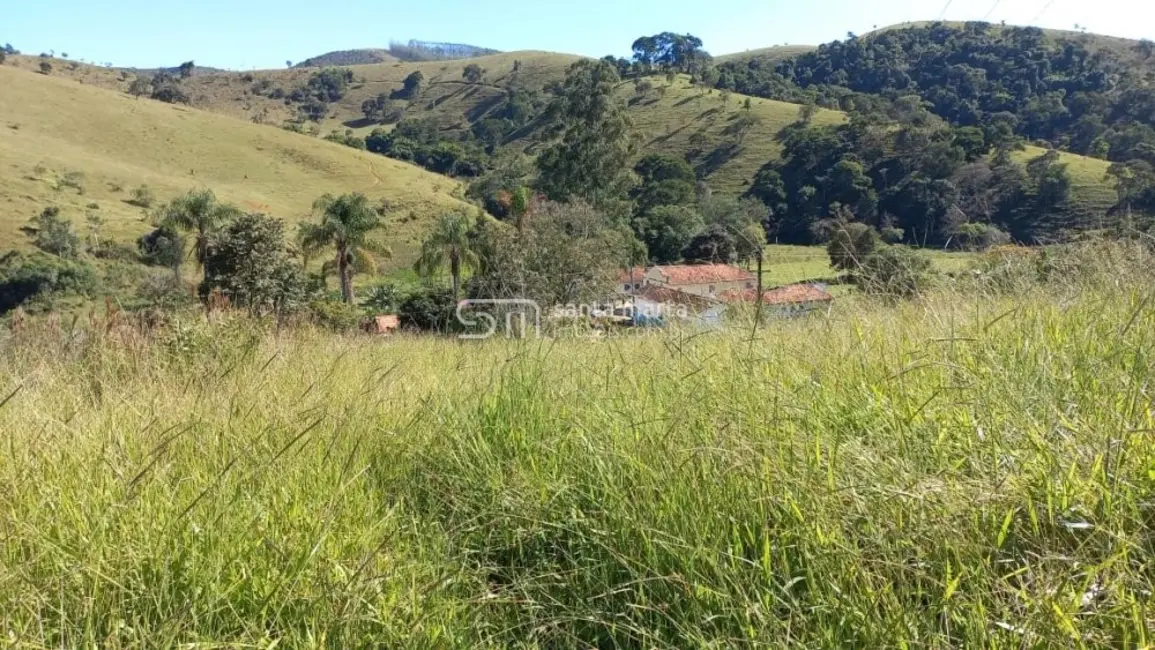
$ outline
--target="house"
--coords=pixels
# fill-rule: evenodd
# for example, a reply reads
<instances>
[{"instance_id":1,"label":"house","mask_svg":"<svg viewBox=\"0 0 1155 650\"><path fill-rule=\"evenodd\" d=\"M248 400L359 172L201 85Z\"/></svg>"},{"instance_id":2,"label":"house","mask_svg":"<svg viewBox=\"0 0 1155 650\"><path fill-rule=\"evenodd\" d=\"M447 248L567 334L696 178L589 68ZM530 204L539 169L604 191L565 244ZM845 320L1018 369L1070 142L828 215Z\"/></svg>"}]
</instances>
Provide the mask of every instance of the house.
<instances>
[{"instance_id":1,"label":"house","mask_svg":"<svg viewBox=\"0 0 1155 650\"><path fill-rule=\"evenodd\" d=\"M722 264L702 264L700 265L674 265L652 267L646 274L647 283L705 297L715 297L722 293L755 290L757 278L751 273L733 266Z\"/></svg>"},{"instance_id":2,"label":"house","mask_svg":"<svg viewBox=\"0 0 1155 650\"><path fill-rule=\"evenodd\" d=\"M762 302L764 308L778 315L787 316L801 314L827 307L835 300L823 285L797 284L775 288L763 293ZM726 292L719 295L719 299L727 303L756 303L757 293L755 289L746 291Z\"/></svg>"},{"instance_id":3,"label":"house","mask_svg":"<svg viewBox=\"0 0 1155 650\"><path fill-rule=\"evenodd\" d=\"M735 267L723 264L703 264L701 265L679 265L657 266L649 268L637 267L619 272L619 287L621 292L632 295L646 287L653 286L663 287L699 296L709 297L729 291L754 290L757 278L751 273Z\"/></svg>"},{"instance_id":4,"label":"house","mask_svg":"<svg viewBox=\"0 0 1155 650\"><path fill-rule=\"evenodd\" d=\"M620 271L618 280L620 289L623 293L632 294L642 289L646 281L646 269L643 267L633 267L633 268Z\"/></svg>"},{"instance_id":5,"label":"house","mask_svg":"<svg viewBox=\"0 0 1155 650\"><path fill-rule=\"evenodd\" d=\"M366 320L361 327L366 333L385 336L390 335L400 328L400 322L398 316L394 315L378 315Z\"/></svg>"}]
</instances>

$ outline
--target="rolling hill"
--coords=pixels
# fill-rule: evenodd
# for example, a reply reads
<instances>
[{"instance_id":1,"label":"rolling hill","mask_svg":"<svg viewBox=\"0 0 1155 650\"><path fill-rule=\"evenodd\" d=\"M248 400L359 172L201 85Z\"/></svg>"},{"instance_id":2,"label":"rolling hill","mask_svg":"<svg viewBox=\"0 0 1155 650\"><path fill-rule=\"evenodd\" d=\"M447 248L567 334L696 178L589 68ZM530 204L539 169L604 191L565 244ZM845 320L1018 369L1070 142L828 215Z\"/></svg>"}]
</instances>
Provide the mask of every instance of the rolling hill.
<instances>
[{"instance_id":1,"label":"rolling hill","mask_svg":"<svg viewBox=\"0 0 1155 650\"><path fill-rule=\"evenodd\" d=\"M670 80L665 77L650 77L650 89L642 91L631 81L622 83L618 92L628 105L641 155L655 151L685 157L716 192L742 193L759 168L781 155L775 135L798 116L798 105L692 85L685 75ZM402 89L405 77L419 70L426 80L419 98L402 103L405 118L432 118L445 132L463 132L501 106L513 86L539 93L563 79L566 69L580 57L553 53L528 51L497 54L463 60L419 62L394 61L349 67L355 79L342 99L330 105L328 115L320 125L322 133L351 129L362 137L378 126L364 120L361 109L362 101ZM316 70L294 69L199 74L181 83L194 107L253 123L277 126L296 116L296 108L277 96L305 83ZM1101 213L1115 201L1115 191L1103 181L1109 164L1100 160L1064 153L1075 186L1075 210L1084 215ZM130 72L56 61L52 77L67 77L87 85L123 91L134 77ZM726 58L790 56L811 48L778 47L732 55ZM533 129L513 135L506 144L533 154L537 142ZM815 117L815 124L830 124L845 120L844 113L822 109ZM470 64L479 65L486 73L478 84L463 81L464 68ZM31 71L40 63L35 57L13 57L9 62ZM1030 148L1019 156L1023 159L1040 155L1042 150ZM292 135L293 141L311 146L304 136ZM381 160L368 154L350 152L346 155ZM182 110L161 105L158 110Z\"/></svg>"},{"instance_id":2,"label":"rolling hill","mask_svg":"<svg viewBox=\"0 0 1155 650\"><path fill-rule=\"evenodd\" d=\"M327 142L191 108L138 99L90 85L1 66L0 75L0 207L0 249L28 243L21 227L47 206L57 206L82 229L86 213L96 213L106 221L105 234L121 240L133 238L149 228L142 209L127 203L131 190L146 183L161 202L195 187L208 187L228 202L295 222L309 216L312 202L323 193L364 192L375 201L386 200L392 208L389 239L397 250L396 265L406 265L433 217L446 210L471 208L454 197L460 186L457 181L393 160ZM79 179L84 193L66 183Z\"/></svg>"}]
</instances>

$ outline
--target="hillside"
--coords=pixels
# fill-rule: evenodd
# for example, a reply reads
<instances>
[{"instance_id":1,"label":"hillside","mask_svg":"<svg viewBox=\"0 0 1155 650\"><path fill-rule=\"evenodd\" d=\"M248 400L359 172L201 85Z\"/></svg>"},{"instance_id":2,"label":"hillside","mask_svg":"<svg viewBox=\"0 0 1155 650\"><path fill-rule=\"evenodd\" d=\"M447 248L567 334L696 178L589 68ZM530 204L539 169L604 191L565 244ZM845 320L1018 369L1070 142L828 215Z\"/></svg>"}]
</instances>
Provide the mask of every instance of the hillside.
<instances>
[{"instance_id":1,"label":"hillside","mask_svg":"<svg viewBox=\"0 0 1155 650\"><path fill-rule=\"evenodd\" d=\"M265 212L294 222L308 216L313 201L323 193L364 192L374 201L387 200L395 209L389 236L398 252L396 264L407 264L430 219L442 211L467 207L452 196L459 183L403 163L323 141L190 108L130 97L68 80L2 66L0 70L0 163L0 241L20 246L27 240L20 228L47 206L56 205L82 229L87 211L106 219L105 234L127 241L148 229L142 209L126 203L132 189L146 183L161 202L195 187L210 187L219 197L253 211ZM60 187L60 180L70 174L82 178L83 194L71 187Z\"/></svg>"},{"instance_id":2,"label":"hillside","mask_svg":"<svg viewBox=\"0 0 1155 650\"><path fill-rule=\"evenodd\" d=\"M713 59L717 64L746 61L754 59L766 60L775 62L813 51L817 47L812 45L780 45L717 56Z\"/></svg>"},{"instance_id":3,"label":"hillside","mask_svg":"<svg viewBox=\"0 0 1155 650\"><path fill-rule=\"evenodd\" d=\"M691 85L688 77L679 75L671 82L664 77L649 77L649 89L639 89L633 80L622 82L618 93L628 104L641 155L657 151L686 158L717 192L742 193L763 164L779 159L781 148L776 137L782 128L796 119L799 108L795 103L750 97L749 117L744 106L748 96ZM548 87L564 78L565 70L579 57L543 52L513 52L465 60L404 63L399 61L350 67L354 80L341 100L330 105L328 115L320 125L321 133L350 129L363 137L379 126L364 119L360 105L366 100L400 90L406 77L418 71L426 78L418 99L398 102L405 119L432 118L447 136L461 135L502 107L512 88L524 89L545 102ZM287 69L198 75L181 83L194 106L242 120L276 126L296 117L297 107L276 97L306 83L315 70ZM1083 216L1100 214L1116 200L1113 189L1104 183L1107 162L1067 153L1064 157L1073 178L1075 211ZM133 77L125 72L59 62L51 74L70 77L85 84L125 90ZM530 126L505 138L506 146L534 153L537 132ZM465 83L462 72L468 64L477 64L486 71L480 83ZM832 124L846 119L841 112L822 109L815 117L815 124ZM20 68L35 69L37 58L14 57Z\"/></svg>"},{"instance_id":4,"label":"hillside","mask_svg":"<svg viewBox=\"0 0 1155 650\"><path fill-rule=\"evenodd\" d=\"M364 49L343 50L330 52L307 59L293 66L297 68L336 66L365 65L388 62L399 60L390 54L388 50L368 48Z\"/></svg>"}]
</instances>

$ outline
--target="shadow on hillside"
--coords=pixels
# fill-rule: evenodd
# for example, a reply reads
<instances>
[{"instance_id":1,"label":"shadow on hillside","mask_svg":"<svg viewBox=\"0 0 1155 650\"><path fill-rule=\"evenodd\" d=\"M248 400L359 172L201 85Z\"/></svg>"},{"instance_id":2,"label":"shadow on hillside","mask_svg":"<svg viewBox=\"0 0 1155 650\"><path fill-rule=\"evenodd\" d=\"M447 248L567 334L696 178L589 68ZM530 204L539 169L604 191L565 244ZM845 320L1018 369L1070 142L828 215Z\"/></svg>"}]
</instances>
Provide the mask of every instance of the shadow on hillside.
<instances>
[{"instance_id":1,"label":"shadow on hillside","mask_svg":"<svg viewBox=\"0 0 1155 650\"><path fill-rule=\"evenodd\" d=\"M723 166L735 158L740 153L741 147L736 143L729 142L721 144L717 147L695 166L695 170L699 178L708 176L719 170Z\"/></svg>"},{"instance_id":2,"label":"shadow on hillside","mask_svg":"<svg viewBox=\"0 0 1155 650\"><path fill-rule=\"evenodd\" d=\"M357 118L342 122L342 125L347 128L358 129L380 124L376 120L365 118Z\"/></svg>"}]
</instances>

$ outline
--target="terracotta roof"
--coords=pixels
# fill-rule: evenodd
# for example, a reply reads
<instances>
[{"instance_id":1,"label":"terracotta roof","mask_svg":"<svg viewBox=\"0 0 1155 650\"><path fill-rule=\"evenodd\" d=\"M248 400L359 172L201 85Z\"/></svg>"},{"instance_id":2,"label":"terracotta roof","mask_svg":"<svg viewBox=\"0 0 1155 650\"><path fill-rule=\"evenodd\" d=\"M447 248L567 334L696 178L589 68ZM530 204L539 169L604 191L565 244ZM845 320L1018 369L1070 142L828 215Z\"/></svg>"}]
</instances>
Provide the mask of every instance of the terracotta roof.
<instances>
[{"instance_id":1,"label":"terracotta roof","mask_svg":"<svg viewBox=\"0 0 1155 650\"><path fill-rule=\"evenodd\" d=\"M632 269L633 273L632 283L643 283L645 279L646 269L643 267L636 267ZM619 282L624 284L631 282L630 269L626 269L619 272Z\"/></svg>"},{"instance_id":2,"label":"terracotta roof","mask_svg":"<svg viewBox=\"0 0 1155 650\"><path fill-rule=\"evenodd\" d=\"M671 288L654 285L647 285L636 293L636 297L652 302L662 304L672 304L681 305L697 309L706 309L716 303L709 298Z\"/></svg>"},{"instance_id":3,"label":"terracotta roof","mask_svg":"<svg viewBox=\"0 0 1155 650\"><path fill-rule=\"evenodd\" d=\"M666 283L674 285L703 284L727 282L734 282L753 281L756 276L739 268L723 264L703 264L701 265L676 265L655 267Z\"/></svg>"},{"instance_id":4,"label":"terracotta roof","mask_svg":"<svg viewBox=\"0 0 1155 650\"><path fill-rule=\"evenodd\" d=\"M796 284L777 288L763 293L763 305L786 305L833 301L833 296L825 290L813 285L805 284ZM728 302L756 302L757 290L747 290L745 291L729 291L719 294L719 299Z\"/></svg>"}]
</instances>

